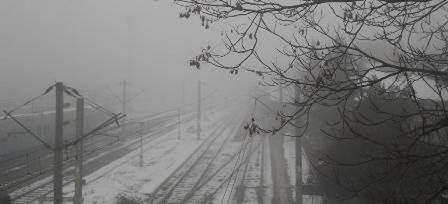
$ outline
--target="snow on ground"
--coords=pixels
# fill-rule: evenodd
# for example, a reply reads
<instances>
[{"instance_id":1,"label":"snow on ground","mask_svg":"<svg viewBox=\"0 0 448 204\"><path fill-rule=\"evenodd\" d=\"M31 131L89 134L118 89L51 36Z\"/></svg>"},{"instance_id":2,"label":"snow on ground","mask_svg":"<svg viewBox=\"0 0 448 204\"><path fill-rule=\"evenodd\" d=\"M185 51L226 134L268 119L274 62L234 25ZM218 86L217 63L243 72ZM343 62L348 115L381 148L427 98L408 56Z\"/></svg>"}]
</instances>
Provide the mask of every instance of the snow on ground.
<instances>
[{"instance_id":1,"label":"snow on ground","mask_svg":"<svg viewBox=\"0 0 448 204\"><path fill-rule=\"evenodd\" d=\"M131 194L130 197L141 196L151 193L155 188L191 154L201 142L191 138L187 138L179 140L176 139L176 134L171 133L168 137L164 137L154 144L148 144L144 146L143 163L142 167L139 166L139 150L136 151L102 168L85 178L87 184L84 188L83 193L86 203L114 203L118 194Z\"/></svg>"},{"instance_id":2,"label":"snow on ground","mask_svg":"<svg viewBox=\"0 0 448 204\"><path fill-rule=\"evenodd\" d=\"M225 110L209 115L202 120L202 140L196 140L196 132L191 130L196 129L196 120L181 123L181 139L178 139L179 130L176 127L166 134L143 145L143 166L140 168L140 147L126 155L97 170L90 175L83 177L87 184L83 186L83 191L84 203L88 204L93 203L97 204L104 203L115 203L118 196L124 196L128 198L140 200L146 197L167 177L182 164L182 163L204 140L213 130L224 114ZM52 180L52 176L49 176L14 192L11 194L17 194L33 187ZM74 182L64 187L64 197L73 197L74 191ZM65 171L65 176L68 171L74 170L72 166ZM84 164L92 162L93 160L84 161Z\"/></svg>"},{"instance_id":3,"label":"snow on ground","mask_svg":"<svg viewBox=\"0 0 448 204\"><path fill-rule=\"evenodd\" d=\"M270 155L269 146L267 142L266 137L261 135L257 135L256 137L262 137L261 140L265 143L264 162L262 167L263 168L263 180L262 184L263 192L263 200L269 204L273 197L273 192L272 185L273 187L273 182L271 178L271 170ZM227 180L216 193L211 203L232 203L233 197L234 197L235 189L240 181L235 180L236 173L228 181ZM242 143L238 142L238 143L231 144L234 152L240 150ZM244 164L238 169L237 167L236 172L239 172L238 176L240 179L243 175L240 175L244 169ZM251 200L245 200L244 203L257 203L256 196ZM237 159L230 164L233 168ZM242 160L239 160L238 164L241 164ZM229 175L232 172L228 172ZM253 190L252 188L248 190Z\"/></svg>"},{"instance_id":4,"label":"snow on ground","mask_svg":"<svg viewBox=\"0 0 448 204\"><path fill-rule=\"evenodd\" d=\"M106 204L115 203L120 196L136 201L146 199L155 188L159 185L176 169L177 169L204 140L196 140L196 133L189 130L196 125L196 121L193 120L187 123L181 124L182 135L180 141L178 138L178 130L175 129L166 135L148 143L143 146L143 166L139 167L140 149L138 149L85 177L86 184L83 188L84 203ZM203 123L203 137L208 136L213 129L214 125L219 117L213 117ZM73 195L74 183L64 188L64 192L66 192L69 197Z\"/></svg>"}]
</instances>

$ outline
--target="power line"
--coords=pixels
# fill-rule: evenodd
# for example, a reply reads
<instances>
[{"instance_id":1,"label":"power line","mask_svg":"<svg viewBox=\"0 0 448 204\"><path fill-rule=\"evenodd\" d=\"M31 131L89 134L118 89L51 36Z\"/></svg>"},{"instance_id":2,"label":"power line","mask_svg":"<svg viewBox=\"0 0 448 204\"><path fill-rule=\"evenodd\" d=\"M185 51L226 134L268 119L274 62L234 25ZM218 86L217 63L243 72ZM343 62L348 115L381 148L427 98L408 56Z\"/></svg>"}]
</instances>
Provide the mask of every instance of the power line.
<instances>
[{"instance_id":1,"label":"power line","mask_svg":"<svg viewBox=\"0 0 448 204\"><path fill-rule=\"evenodd\" d=\"M233 191L234 188L237 181L237 180L239 173L240 168L237 168L236 170L236 174L233 182L232 183L231 192L230 190L229 198L232 195ZM243 154L242 158L244 159L247 155L246 154L247 151L246 150L249 143L252 142L251 137L247 137L247 135L245 136L248 138L249 138L247 143L246 144L246 145L243 150ZM227 199L227 204L229 203L230 199ZM247 162L249 162L248 160Z\"/></svg>"},{"instance_id":2,"label":"power line","mask_svg":"<svg viewBox=\"0 0 448 204\"><path fill-rule=\"evenodd\" d=\"M32 98L21 105L9 111L3 111L7 114L4 117L5 120L7 116L11 113L27 105L43 96L47 94L52 90L55 85L52 85L46 89L43 93L37 96Z\"/></svg>"},{"instance_id":3,"label":"power line","mask_svg":"<svg viewBox=\"0 0 448 204\"><path fill-rule=\"evenodd\" d=\"M113 116L86 134L78 131L79 122L83 123L83 120L78 118L78 114L83 111L84 97L75 89L65 85L61 82L57 82L57 83L49 87L41 94L35 97L14 109L10 111L2 111L7 115L3 118L5 119L9 117L28 133L40 142L44 146L48 149L54 151L53 160L53 166L54 170L53 181L54 203L59 204L63 201L62 193L63 181L63 166L64 160L63 155L68 146L79 144L86 137L106 127L111 124L124 117L126 115L116 114L108 110L87 98L87 103L94 108L108 115L112 115ZM55 95L56 101L55 106L55 133L54 146L49 145L30 129L11 114L17 110L29 104L50 92L55 87ZM77 110L77 138L70 143L64 144L63 137L63 128L64 122L63 118L64 112L64 93L72 97L77 99L77 109L81 108L83 110ZM82 151L78 151L78 159L83 153ZM28 154L26 154L27 162L28 164ZM79 191L76 196L80 196ZM78 180L78 188L80 182Z\"/></svg>"},{"instance_id":4,"label":"power line","mask_svg":"<svg viewBox=\"0 0 448 204\"><path fill-rule=\"evenodd\" d=\"M19 121L13 116L8 112L7 111L3 111L6 115L6 117L10 117L13 120L20 126L28 133L36 139L46 147L47 149L54 150L52 146L48 144L33 132L27 127Z\"/></svg>"},{"instance_id":5,"label":"power line","mask_svg":"<svg viewBox=\"0 0 448 204\"><path fill-rule=\"evenodd\" d=\"M249 139L248 138L246 133L246 137L245 140L241 146L241 147L238 153L237 159L233 167L233 169L230 175L232 175L234 174L236 170L241 157L241 153L246 147ZM227 184L223 195L221 199L221 200L220 204L223 204L225 197L227 193L228 189L229 188L231 179L230 179ZM231 196L230 194L229 196Z\"/></svg>"}]
</instances>

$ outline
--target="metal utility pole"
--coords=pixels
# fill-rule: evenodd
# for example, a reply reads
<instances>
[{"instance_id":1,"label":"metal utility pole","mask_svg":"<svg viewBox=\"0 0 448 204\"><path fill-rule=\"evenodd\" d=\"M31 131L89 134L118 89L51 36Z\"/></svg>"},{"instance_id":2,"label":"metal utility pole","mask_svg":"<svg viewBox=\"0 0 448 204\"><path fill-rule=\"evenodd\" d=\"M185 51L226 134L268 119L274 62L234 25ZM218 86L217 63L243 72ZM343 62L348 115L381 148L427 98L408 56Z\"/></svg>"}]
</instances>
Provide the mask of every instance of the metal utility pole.
<instances>
[{"instance_id":1,"label":"metal utility pole","mask_svg":"<svg viewBox=\"0 0 448 204\"><path fill-rule=\"evenodd\" d=\"M127 114L127 105L126 107L129 97L127 93L127 87L131 87L133 72L133 61L134 47L133 22L133 18L132 16L128 16L126 20L127 24L127 71L127 76L124 78L128 80L129 81L123 80L123 103L122 112L123 114ZM123 118L123 122L127 119L125 118L127 117Z\"/></svg>"},{"instance_id":2,"label":"metal utility pole","mask_svg":"<svg viewBox=\"0 0 448 204\"><path fill-rule=\"evenodd\" d=\"M283 105L283 92L282 87L280 84L278 91L279 89L279 98L278 109L277 111L281 113L283 110L282 111ZM280 124L279 125L280 128L283 124L283 122L284 118L280 115L282 114L278 114Z\"/></svg>"},{"instance_id":3,"label":"metal utility pole","mask_svg":"<svg viewBox=\"0 0 448 204\"><path fill-rule=\"evenodd\" d=\"M54 173L53 177L54 197L54 204L62 204L63 198L62 193L63 193L62 189L63 185L63 131L63 100L64 86L62 82L58 82L55 86L56 86L56 94L55 125L55 129L54 152Z\"/></svg>"},{"instance_id":4,"label":"metal utility pole","mask_svg":"<svg viewBox=\"0 0 448 204\"><path fill-rule=\"evenodd\" d=\"M83 200L82 195L82 188L83 182L82 173L83 151L83 141L84 140L80 139L76 145L76 172L75 185L74 204L82 204ZM82 98L77 98L76 103L76 138L79 138L78 139L83 137L84 131L83 127L84 123L84 99Z\"/></svg>"},{"instance_id":5,"label":"metal utility pole","mask_svg":"<svg viewBox=\"0 0 448 204\"><path fill-rule=\"evenodd\" d=\"M296 173L296 190L295 188L296 196L296 204L302 204L303 185L302 182L302 150L301 152L302 146L301 141L301 137L299 137L300 131L299 127L301 126L299 118L296 118L295 123L296 121L296 127L295 147L295 151ZM295 97L296 101L300 101L300 90L299 86L295 86Z\"/></svg>"},{"instance_id":6,"label":"metal utility pole","mask_svg":"<svg viewBox=\"0 0 448 204\"><path fill-rule=\"evenodd\" d=\"M126 80L123 80L122 85L122 114L124 114L125 116L126 112L126 106L127 98L127 94L126 89L127 91L126 84ZM123 120L125 120L124 118Z\"/></svg>"},{"instance_id":7,"label":"metal utility pole","mask_svg":"<svg viewBox=\"0 0 448 204\"><path fill-rule=\"evenodd\" d=\"M181 137L181 108L178 108L178 138L180 141Z\"/></svg>"},{"instance_id":8,"label":"metal utility pole","mask_svg":"<svg viewBox=\"0 0 448 204\"><path fill-rule=\"evenodd\" d=\"M198 112L197 119L197 139L200 140L201 126L201 80L199 80L198 83L198 109L197 114Z\"/></svg>"},{"instance_id":9,"label":"metal utility pole","mask_svg":"<svg viewBox=\"0 0 448 204\"><path fill-rule=\"evenodd\" d=\"M182 114L186 113L185 112L185 81L182 81L182 108L181 106Z\"/></svg>"},{"instance_id":10,"label":"metal utility pole","mask_svg":"<svg viewBox=\"0 0 448 204\"><path fill-rule=\"evenodd\" d=\"M143 165L143 132L144 122L140 122L139 125L140 142L140 151L139 166L142 167Z\"/></svg>"},{"instance_id":11,"label":"metal utility pole","mask_svg":"<svg viewBox=\"0 0 448 204\"><path fill-rule=\"evenodd\" d=\"M134 28L133 21L134 23L133 16L128 16L127 19L127 62L127 68L128 74L127 79L131 81L132 80L133 70L133 63L134 45L134 33L133 26Z\"/></svg>"}]
</instances>

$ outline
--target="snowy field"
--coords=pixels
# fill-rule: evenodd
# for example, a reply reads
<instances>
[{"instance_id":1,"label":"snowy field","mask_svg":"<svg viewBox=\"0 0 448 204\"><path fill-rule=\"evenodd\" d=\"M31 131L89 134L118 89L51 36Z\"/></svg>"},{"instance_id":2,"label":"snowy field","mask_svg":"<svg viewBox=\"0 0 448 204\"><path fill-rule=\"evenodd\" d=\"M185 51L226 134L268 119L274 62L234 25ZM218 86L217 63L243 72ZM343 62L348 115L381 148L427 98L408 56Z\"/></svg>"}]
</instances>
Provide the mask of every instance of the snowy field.
<instances>
[{"instance_id":1,"label":"snowy field","mask_svg":"<svg viewBox=\"0 0 448 204\"><path fill-rule=\"evenodd\" d=\"M247 204L266 203L271 203L273 195L270 161L269 156L269 146L267 141L265 135L255 135L251 140L248 144L246 150L242 152L241 160L236 164L236 170L234 174L224 182L214 197L213 201L210 203L243 203ZM245 186L243 190L241 190L241 186ZM239 144L238 149L241 148Z\"/></svg>"},{"instance_id":2,"label":"snowy field","mask_svg":"<svg viewBox=\"0 0 448 204\"><path fill-rule=\"evenodd\" d=\"M140 146L124 156L100 168L87 176L83 177L86 183L83 187L83 191L84 203L116 203L120 198L124 198L137 201L145 199L162 182L189 157L214 129L225 114L226 109L221 109L221 111L215 111L204 116L202 122L202 129L201 140L196 140L196 119L181 123L179 132L178 125L167 133L150 141L143 145L143 165L140 167ZM10 194L14 196L52 180L52 175L33 183ZM74 191L74 182L64 186L64 198L69 198L73 197ZM69 167L64 171L65 181L73 173L73 167ZM86 164L95 161L94 158L90 158L83 162ZM52 194L51 192L46 200L51 200ZM99 157L106 153L102 153L96 157ZM133 141L127 141L124 145ZM174 119L172 122L177 123ZM181 138L178 139L179 133Z\"/></svg>"},{"instance_id":3,"label":"snowy field","mask_svg":"<svg viewBox=\"0 0 448 204\"><path fill-rule=\"evenodd\" d=\"M84 203L92 203L101 204L116 203L119 197L137 201L146 199L155 188L159 185L176 169L177 169L204 140L196 140L196 133L191 131L192 127L195 127L196 121L194 120L181 125L181 140L178 139L178 130L174 130L166 135L155 140L143 146L143 166L140 168L140 148L131 153L98 170L92 174L85 177L86 183L83 190ZM219 116L208 119L203 125L202 137L207 137L215 126L216 122L223 115L219 114ZM73 194L74 188L74 183L63 189L70 198Z\"/></svg>"},{"instance_id":4,"label":"snowy field","mask_svg":"<svg viewBox=\"0 0 448 204\"><path fill-rule=\"evenodd\" d=\"M156 137L143 145L142 166L140 166L140 146L134 148L131 152L104 166L84 177L86 183L83 187L83 193L84 203L91 204L111 204L126 201L132 203L143 203L151 198L153 192L174 172L181 167L184 163L213 132L222 125L223 121L231 115L228 109L218 111L203 118L201 140L197 140L195 131L196 125L195 119L182 123L179 130L177 126L159 137ZM236 192L241 184L247 187L243 192L242 203L259 203L260 198L265 203L270 203L273 197L273 182L271 177L272 171L271 167L269 142L264 135L255 135L246 149L242 153L241 160L232 162L219 173L222 174L205 186L210 185L220 186L211 199L213 203L228 202L235 202L239 197ZM295 146L293 138L285 138L283 145L284 153L288 168L289 181L291 186L295 186ZM242 149L243 141L229 142L223 150L222 155L229 156ZM303 172L302 181L306 183L311 172L305 153L302 148L302 160ZM320 196L303 195L303 204L319 204L323 203ZM223 135L235 135L242 121L239 119L233 123L238 125L227 125ZM74 182L64 186L64 198L72 198L74 194ZM50 176L17 191L16 194L33 187L52 180ZM100 157L107 153L102 153L93 158L86 159L84 163L95 162L96 157ZM70 175L73 170L73 166L64 170L64 175ZM122 145L127 145L139 139L138 137L126 142ZM233 166L237 167L237 173L228 178L232 173ZM246 166L242 158L247 158L249 162ZM226 159L218 157L217 162ZM259 193L258 188L262 189L261 198ZM181 137L177 139L180 131ZM264 143L263 150L260 146ZM292 197L295 199L294 190ZM169 123L175 123L174 119ZM257 182L249 181L257 179ZM47 200L51 200L51 194ZM234 119L239 117L230 116ZM250 154L253 149L254 154ZM259 149L255 148L258 144Z\"/></svg>"}]
</instances>

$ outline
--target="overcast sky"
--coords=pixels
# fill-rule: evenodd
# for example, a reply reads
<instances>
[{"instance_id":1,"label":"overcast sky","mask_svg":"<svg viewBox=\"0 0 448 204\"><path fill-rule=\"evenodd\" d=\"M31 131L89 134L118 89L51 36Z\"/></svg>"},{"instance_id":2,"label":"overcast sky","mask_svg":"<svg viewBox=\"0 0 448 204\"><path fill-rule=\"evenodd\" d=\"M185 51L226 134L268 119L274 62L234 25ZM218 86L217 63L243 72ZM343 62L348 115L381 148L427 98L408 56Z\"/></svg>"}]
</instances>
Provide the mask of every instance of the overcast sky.
<instances>
[{"instance_id":1,"label":"overcast sky","mask_svg":"<svg viewBox=\"0 0 448 204\"><path fill-rule=\"evenodd\" d=\"M130 96L145 91L133 101L137 106L152 107L147 110L171 108L179 104L183 80L188 94L187 102L192 101L196 92L197 79L201 78L205 81L204 92L212 91L218 88L229 94L233 91L240 92L247 90L240 88L257 83L253 80L248 83L246 75L232 76L225 71L206 67L200 71L188 66L188 60L209 43L213 44L219 42L220 25L215 25L209 30L204 29L197 18L186 20L178 17L181 8L173 4L171 0L163 1L139 0L126 1L120 0L98 0L94 1L84 0L71 1L65 0L41 0L37 1L15 0L1 0L0 5L0 86L0 109L8 108L38 94L56 81L61 81L92 97L102 103L118 103L115 97L121 94L120 81L125 80L131 81Z\"/></svg>"}]
</instances>

